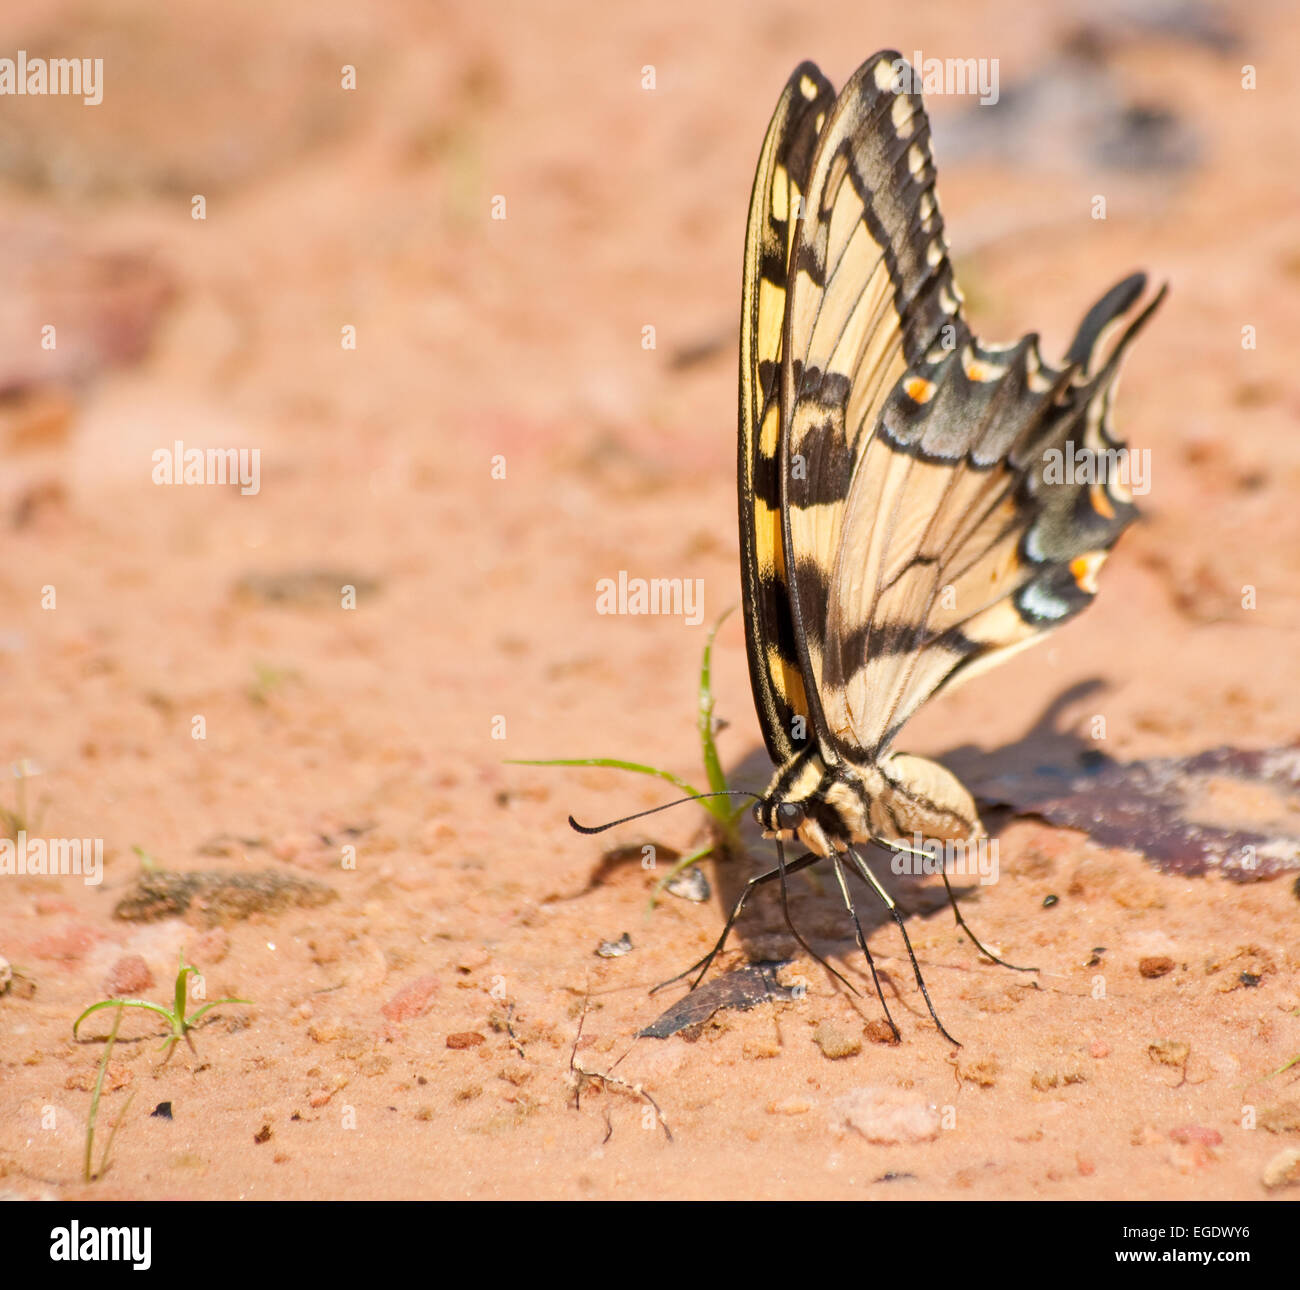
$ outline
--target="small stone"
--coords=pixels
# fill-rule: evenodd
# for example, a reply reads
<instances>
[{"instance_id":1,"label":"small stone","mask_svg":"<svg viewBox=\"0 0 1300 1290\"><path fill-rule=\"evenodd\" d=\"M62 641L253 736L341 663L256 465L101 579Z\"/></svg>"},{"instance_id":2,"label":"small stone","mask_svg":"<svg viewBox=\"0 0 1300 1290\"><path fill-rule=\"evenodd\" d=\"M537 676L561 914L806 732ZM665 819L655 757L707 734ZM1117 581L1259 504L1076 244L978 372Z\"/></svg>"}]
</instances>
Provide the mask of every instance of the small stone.
<instances>
[{"instance_id":1,"label":"small stone","mask_svg":"<svg viewBox=\"0 0 1300 1290\"><path fill-rule=\"evenodd\" d=\"M623 956L631 952L633 947L630 937L625 931L617 941L608 940L600 942L595 951L596 955L603 958L614 958Z\"/></svg>"},{"instance_id":2,"label":"small stone","mask_svg":"<svg viewBox=\"0 0 1300 1290\"><path fill-rule=\"evenodd\" d=\"M1140 959L1138 969L1141 976L1148 979L1158 978L1172 971L1175 965L1173 960L1167 956L1151 956Z\"/></svg>"},{"instance_id":3,"label":"small stone","mask_svg":"<svg viewBox=\"0 0 1300 1290\"><path fill-rule=\"evenodd\" d=\"M828 1059L835 1060L855 1055L861 1051L862 1045L860 1038L830 1023L821 1023L814 1032L813 1040Z\"/></svg>"},{"instance_id":4,"label":"small stone","mask_svg":"<svg viewBox=\"0 0 1300 1290\"><path fill-rule=\"evenodd\" d=\"M39 939L31 944L30 953L36 958L74 962L83 959L99 940L104 939L103 934L88 925L73 924Z\"/></svg>"},{"instance_id":5,"label":"small stone","mask_svg":"<svg viewBox=\"0 0 1300 1290\"><path fill-rule=\"evenodd\" d=\"M769 1102L765 1108L768 1114L790 1116L806 1114L813 1109L813 1102L804 1097L792 1096L783 1099Z\"/></svg>"},{"instance_id":6,"label":"small stone","mask_svg":"<svg viewBox=\"0 0 1300 1290\"><path fill-rule=\"evenodd\" d=\"M140 955L127 955L121 957L116 961L104 983L105 992L114 997L136 996L142 994L154 985L154 977L145 960Z\"/></svg>"},{"instance_id":7,"label":"small stone","mask_svg":"<svg viewBox=\"0 0 1300 1290\"><path fill-rule=\"evenodd\" d=\"M387 1019L394 1022L410 1020L421 1015L428 1007L440 984L439 979L431 974L420 977L401 988L381 1007L381 1013Z\"/></svg>"},{"instance_id":8,"label":"small stone","mask_svg":"<svg viewBox=\"0 0 1300 1290\"><path fill-rule=\"evenodd\" d=\"M838 1124L858 1132L869 1141L883 1145L929 1141L938 1137L941 1123L939 1113L920 1096L891 1087L867 1085L856 1088L835 1103Z\"/></svg>"},{"instance_id":9,"label":"small stone","mask_svg":"<svg viewBox=\"0 0 1300 1290\"><path fill-rule=\"evenodd\" d=\"M1300 1182L1300 1148L1285 1148L1269 1160L1262 1171L1261 1180L1265 1187L1271 1189L1294 1185Z\"/></svg>"},{"instance_id":10,"label":"small stone","mask_svg":"<svg viewBox=\"0 0 1300 1290\"><path fill-rule=\"evenodd\" d=\"M995 1086L999 1072L999 1065L994 1057L986 1055L978 1058L959 1059L957 1065L957 1074L960 1079L986 1088Z\"/></svg>"},{"instance_id":11,"label":"small stone","mask_svg":"<svg viewBox=\"0 0 1300 1290\"><path fill-rule=\"evenodd\" d=\"M900 1042L899 1035L889 1023L881 1018L875 1018L868 1022L864 1029L865 1036L871 1043L895 1045Z\"/></svg>"},{"instance_id":12,"label":"small stone","mask_svg":"<svg viewBox=\"0 0 1300 1290\"><path fill-rule=\"evenodd\" d=\"M173 1120L173 1105L171 1101L165 1101L157 1104L155 1108L150 1114L150 1118L160 1118L168 1120Z\"/></svg>"},{"instance_id":13,"label":"small stone","mask_svg":"<svg viewBox=\"0 0 1300 1290\"><path fill-rule=\"evenodd\" d=\"M1292 1100L1267 1108L1259 1114L1258 1124L1271 1133L1300 1132L1300 1102Z\"/></svg>"},{"instance_id":14,"label":"small stone","mask_svg":"<svg viewBox=\"0 0 1300 1290\"><path fill-rule=\"evenodd\" d=\"M1150 1059L1160 1064L1177 1067L1185 1066L1190 1054L1190 1045L1185 1042L1163 1039L1154 1042L1147 1047L1148 1055Z\"/></svg>"},{"instance_id":15,"label":"small stone","mask_svg":"<svg viewBox=\"0 0 1300 1290\"><path fill-rule=\"evenodd\" d=\"M1198 1144L1206 1146L1219 1146L1223 1140L1220 1132L1207 1126L1191 1125L1178 1126L1169 1132L1170 1141L1181 1144Z\"/></svg>"},{"instance_id":16,"label":"small stone","mask_svg":"<svg viewBox=\"0 0 1300 1290\"><path fill-rule=\"evenodd\" d=\"M476 1047L486 1042L485 1036L476 1032L457 1032L446 1035L446 1045L447 1049L461 1050Z\"/></svg>"},{"instance_id":17,"label":"small stone","mask_svg":"<svg viewBox=\"0 0 1300 1290\"><path fill-rule=\"evenodd\" d=\"M272 1130L269 1123L264 1123L258 1131L254 1135L253 1139L255 1143L260 1145L270 1140L272 1136Z\"/></svg>"},{"instance_id":18,"label":"small stone","mask_svg":"<svg viewBox=\"0 0 1300 1290\"><path fill-rule=\"evenodd\" d=\"M214 927L201 935L195 943L193 949L193 960L207 968L221 963L227 956L230 948L230 936L224 928Z\"/></svg>"},{"instance_id":19,"label":"small stone","mask_svg":"<svg viewBox=\"0 0 1300 1290\"><path fill-rule=\"evenodd\" d=\"M666 884L665 889L671 895L690 901L700 903L710 899L711 889L706 875L696 866L692 866L673 878Z\"/></svg>"}]
</instances>

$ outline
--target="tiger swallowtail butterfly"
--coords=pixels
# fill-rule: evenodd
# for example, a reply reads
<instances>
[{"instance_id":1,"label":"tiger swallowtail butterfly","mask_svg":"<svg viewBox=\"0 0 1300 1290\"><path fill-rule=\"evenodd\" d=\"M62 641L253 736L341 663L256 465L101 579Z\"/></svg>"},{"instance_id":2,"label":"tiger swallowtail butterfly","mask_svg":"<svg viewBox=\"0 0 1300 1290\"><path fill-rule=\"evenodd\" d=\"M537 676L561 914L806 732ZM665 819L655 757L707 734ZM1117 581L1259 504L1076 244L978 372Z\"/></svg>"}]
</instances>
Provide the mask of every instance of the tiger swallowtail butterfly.
<instances>
[{"instance_id":1,"label":"tiger swallowtail butterfly","mask_svg":"<svg viewBox=\"0 0 1300 1290\"><path fill-rule=\"evenodd\" d=\"M884 50L863 64L838 95L813 63L800 64L784 87L763 143L750 204L745 246L740 353L738 480L744 618L749 670L764 741L777 770L753 812L765 836L777 842L779 864L744 888L715 950L689 970L702 979L753 888L801 869L829 859L888 1017L846 878L853 871L877 894L907 937L902 914L857 850L867 844L976 843L986 835L971 794L947 768L892 748L897 733L920 705L1042 638L1092 602L1100 565L1137 512L1121 477L1125 446L1109 424L1116 379L1128 347L1166 294L1164 287L1139 311L1147 280L1140 272L1116 284L1087 312L1061 364L1044 363L1035 333L1001 347L979 342L964 320L936 197L929 122L907 62ZM912 967L937 1026L950 1039L934 1012L909 943ZM962 919L943 875L959 924L991 959ZM785 843L799 843L805 853L786 861ZM1092 467L1064 472L1062 459Z\"/></svg>"}]
</instances>

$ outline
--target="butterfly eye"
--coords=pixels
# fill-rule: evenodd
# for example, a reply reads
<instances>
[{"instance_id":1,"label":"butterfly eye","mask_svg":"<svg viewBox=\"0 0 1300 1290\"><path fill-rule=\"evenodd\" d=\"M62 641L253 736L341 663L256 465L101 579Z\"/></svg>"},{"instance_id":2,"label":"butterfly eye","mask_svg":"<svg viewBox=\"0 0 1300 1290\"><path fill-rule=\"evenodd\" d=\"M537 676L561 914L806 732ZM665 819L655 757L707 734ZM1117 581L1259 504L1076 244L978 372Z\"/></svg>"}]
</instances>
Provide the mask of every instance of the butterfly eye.
<instances>
[{"instance_id":1,"label":"butterfly eye","mask_svg":"<svg viewBox=\"0 0 1300 1290\"><path fill-rule=\"evenodd\" d=\"M804 821L805 815L804 808L799 804L788 802L779 803L776 811L778 823L782 829L795 829Z\"/></svg>"}]
</instances>

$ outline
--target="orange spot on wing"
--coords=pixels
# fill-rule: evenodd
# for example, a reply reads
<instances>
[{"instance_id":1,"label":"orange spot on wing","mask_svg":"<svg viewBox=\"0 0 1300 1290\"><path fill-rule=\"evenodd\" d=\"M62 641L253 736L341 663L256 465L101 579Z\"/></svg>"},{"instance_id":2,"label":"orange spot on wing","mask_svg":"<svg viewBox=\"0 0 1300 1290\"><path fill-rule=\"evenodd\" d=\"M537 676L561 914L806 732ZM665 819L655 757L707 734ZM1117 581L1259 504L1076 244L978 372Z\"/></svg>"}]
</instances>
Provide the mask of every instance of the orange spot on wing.
<instances>
[{"instance_id":1,"label":"orange spot on wing","mask_svg":"<svg viewBox=\"0 0 1300 1290\"><path fill-rule=\"evenodd\" d=\"M1105 488L1100 485L1093 485L1090 490L1092 503L1095 510L1106 519L1114 519L1115 512Z\"/></svg>"},{"instance_id":2,"label":"orange spot on wing","mask_svg":"<svg viewBox=\"0 0 1300 1290\"><path fill-rule=\"evenodd\" d=\"M1069 567L1071 573L1080 589L1089 594L1097 594L1097 577L1107 553L1103 552L1092 552L1081 555L1072 560Z\"/></svg>"}]
</instances>

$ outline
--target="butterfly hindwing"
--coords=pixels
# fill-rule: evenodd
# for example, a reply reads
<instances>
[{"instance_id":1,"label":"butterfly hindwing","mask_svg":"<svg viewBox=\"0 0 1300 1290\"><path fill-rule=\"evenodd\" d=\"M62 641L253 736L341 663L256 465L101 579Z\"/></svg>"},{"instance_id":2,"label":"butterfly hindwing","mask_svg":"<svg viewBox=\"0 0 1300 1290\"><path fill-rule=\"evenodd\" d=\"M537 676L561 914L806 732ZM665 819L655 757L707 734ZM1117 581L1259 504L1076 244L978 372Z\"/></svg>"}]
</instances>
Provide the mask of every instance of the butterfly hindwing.
<instances>
[{"instance_id":1,"label":"butterfly hindwing","mask_svg":"<svg viewBox=\"0 0 1300 1290\"><path fill-rule=\"evenodd\" d=\"M1119 469L1121 443L1109 425L1110 398L1123 354L1164 293L1131 319L1115 348L1098 364L1111 326L1123 324L1146 284L1140 273L1117 285L1090 311L1060 371L1043 365L1034 335L998 352L973 343L911 373L899 383L855 472L829 594L825 696L830 741L842 756L879 759L908 717L932 694L995 665L1077 614L1095 595L1097 572L1114 543L1136 514Z\"/></svg>"}]
</instances>

